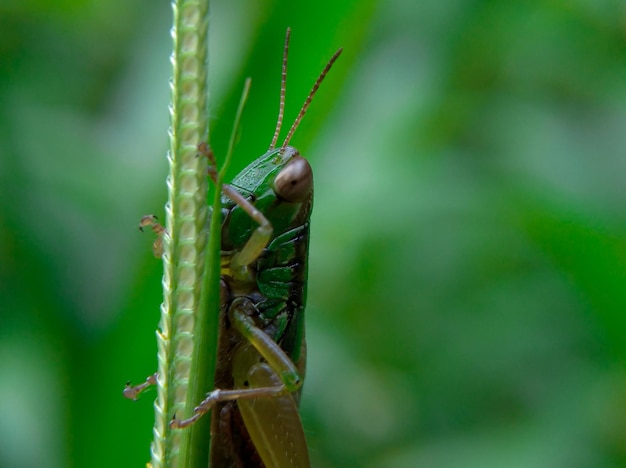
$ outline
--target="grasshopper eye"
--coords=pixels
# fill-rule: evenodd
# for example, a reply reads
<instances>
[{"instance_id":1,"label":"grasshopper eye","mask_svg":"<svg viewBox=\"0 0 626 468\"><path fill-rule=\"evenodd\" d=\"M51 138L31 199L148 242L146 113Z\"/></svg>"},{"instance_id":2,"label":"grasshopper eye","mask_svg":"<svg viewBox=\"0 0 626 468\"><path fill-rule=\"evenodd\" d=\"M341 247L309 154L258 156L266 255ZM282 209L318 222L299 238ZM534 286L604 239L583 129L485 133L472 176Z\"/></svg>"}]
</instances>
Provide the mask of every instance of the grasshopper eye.
<instances>
[{"instance_id":1,"label":"grasshopper eye","mask_svg":"<svg viewBox=\"0 0 626 468\"><path fill-rule=\"evenodd\" d=\"M312 169L307 160L301 157L297 156L290 161L281 171L276 177L274 181L274 189L277 195L288 202L300 202L305 200L309 195L313 187L313 178Z\"/></svg>"}]
</instances>

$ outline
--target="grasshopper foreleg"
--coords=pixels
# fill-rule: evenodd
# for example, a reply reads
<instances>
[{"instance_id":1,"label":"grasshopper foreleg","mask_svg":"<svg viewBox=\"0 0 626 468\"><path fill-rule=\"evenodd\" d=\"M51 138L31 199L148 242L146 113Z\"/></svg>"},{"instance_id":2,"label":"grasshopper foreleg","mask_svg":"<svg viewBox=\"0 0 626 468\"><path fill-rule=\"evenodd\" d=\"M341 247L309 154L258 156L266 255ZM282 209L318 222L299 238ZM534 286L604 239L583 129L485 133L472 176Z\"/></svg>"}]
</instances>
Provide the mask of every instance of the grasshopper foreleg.
<instances>
[{"instance_id":1,"label":"grasshopper foreleg","mask_svg":"<svg viewBox=\"0 0 626 468\"><path fill-rule=\"evenodd\" d=\"M241 250L234 255L231 260L230 267L234 277L239 280L238 275L245 275L248 266L258 259L262 252L268 244L272 237L273 231L273 227L269 220L244 197L230 185L224 184L222 188L223 193L245 211L253 220L259 224L257 228L252 234Z\"/></svg>"},{"instance_id":2,"label":"grasshopper foreleg","mask_svg":"<svg viewBox=\"0 0 626 468\"><path fill-rule=\"evenodd\" d=\"M234 278L239 279L247 279L248 275L248 266L258 259L264 249L272 238L273 228L269 220L248 200L234 188L227 184L222 184L222 192L248 214L259 226L253 233L241 250L234 255L231 260L230 268ZM214 154L210 148L206 143L200 143L198 146L199 155L205 156L209 162L208 174L212 181L216 184L217 178L216 160Z\"/></svg>"}]
</instances>

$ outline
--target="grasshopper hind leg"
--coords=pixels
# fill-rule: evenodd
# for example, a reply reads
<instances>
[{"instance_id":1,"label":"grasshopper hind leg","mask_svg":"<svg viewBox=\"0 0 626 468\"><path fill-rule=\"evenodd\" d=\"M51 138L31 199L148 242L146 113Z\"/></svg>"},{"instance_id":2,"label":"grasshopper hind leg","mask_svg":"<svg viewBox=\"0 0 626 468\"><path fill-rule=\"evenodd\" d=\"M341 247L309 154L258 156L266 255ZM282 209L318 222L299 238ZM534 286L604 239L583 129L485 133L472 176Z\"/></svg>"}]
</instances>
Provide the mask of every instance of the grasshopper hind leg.
<instances>
[{"instance_id":1,"label":"grasshopper hind leg","mask_svg":"<svg viewBox=\"0 0 626 468\"><path fill-rule=\"evenodd\" d=\"M282 467L309 467L306 441L295 398L302 384L302 380L295 365L280 347L269 335L256 326L252 317L254 306L247 298L239 297L232 302L229 310L230 326L239 332L244 339L233 351L232 364L233 390L215 389L196 407L192 416L185 420L174 419L171 423L172 427L182 428L192 424L209 410L219 411L218 422L214 420L213 433L223 440L220 446L231 444L237 453L258 453L265 466ZM251 441L256 450L249 451L242 446L247 441ZM219 448L220 456L225 449ZM251 463L244 466L259 466ZM235 422L242 419L242 425ZM223 428L229 435L224 435Z\"/></svg>"}]
</instances>

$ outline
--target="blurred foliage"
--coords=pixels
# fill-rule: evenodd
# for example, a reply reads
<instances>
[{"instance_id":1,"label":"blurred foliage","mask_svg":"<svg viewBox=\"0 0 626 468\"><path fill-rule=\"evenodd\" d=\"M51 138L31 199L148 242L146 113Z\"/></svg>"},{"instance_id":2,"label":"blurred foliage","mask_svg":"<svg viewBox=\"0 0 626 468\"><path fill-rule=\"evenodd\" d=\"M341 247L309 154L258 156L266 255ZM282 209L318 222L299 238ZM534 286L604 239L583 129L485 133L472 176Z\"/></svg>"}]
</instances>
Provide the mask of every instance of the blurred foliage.
<instances>
[{"instance_id":1,"label":"blurred foliage","mask_svg":"<svg viewBox=\"0 0 626 468\"><path fill-rule=\"evenodd\" d=\"M335 49L343 45L345 53L328 78L292 142L311 160L316 173L307 328L309 363L302 408L315 466L413 467L626 467L626 131L626 9L620 0L510 2L505 0L314 2L214 0L211 29L211 143L222 156L245 75L254 79L231 174L265 151L271 139L277 110L282 41L286 25L293 28L285 121L293 119L317 74ZM151 237L137 233L137 221L146 213L164 214L171 11L168 3L144 0L34 0L0 3L0 455L1 467L142 466L149 458L153 410L150 392L135 404L121 398L126 380L140 381L156 368L155 330L159 316L161 264L150 256Z\"/></svg>"}]
</instances>

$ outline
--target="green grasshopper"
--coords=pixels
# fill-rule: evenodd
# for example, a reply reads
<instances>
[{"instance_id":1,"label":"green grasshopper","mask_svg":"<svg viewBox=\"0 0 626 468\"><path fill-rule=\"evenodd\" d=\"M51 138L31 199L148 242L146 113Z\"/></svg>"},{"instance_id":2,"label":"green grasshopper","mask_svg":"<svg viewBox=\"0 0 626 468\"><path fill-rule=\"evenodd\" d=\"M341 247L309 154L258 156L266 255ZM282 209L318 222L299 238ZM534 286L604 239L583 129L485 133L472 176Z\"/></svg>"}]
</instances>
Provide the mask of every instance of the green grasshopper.
<instances>
[{"instance_id":1,"label":"green grasshopper","mask_svg":"<svg viewBox=\"0 0 626 468\"><path fill-rule=\"evenodd\" d=\"M278 121L269 150L246 168L229 184L223 184L222 195L220 328L214 390L195 408L191 418L180 420L175 417L169 426L183 429L212 409L210 465L217 467L243 466L310 467L305 435L298 411L299 400L305 371L306 349L304 326L304 311L306 299L309 227L313 198L313 176L311 166L289 142L323 80L342 50L336 52L320 74L281 146L277 147L284 109L288 48L290 33L288 28L285 40ZM209 174L214 181L217 174L214 157L207 145L201 144L198 151L209 158L210 166ZM153 374L145 383L135 387L126 386L125 395L132 398L157 379ZM150 226L159 237L164 231L153 216L143 217L140 227ZM163 251L158 237L153 247L156 255Z\"/></svg>"}]
</instances>

